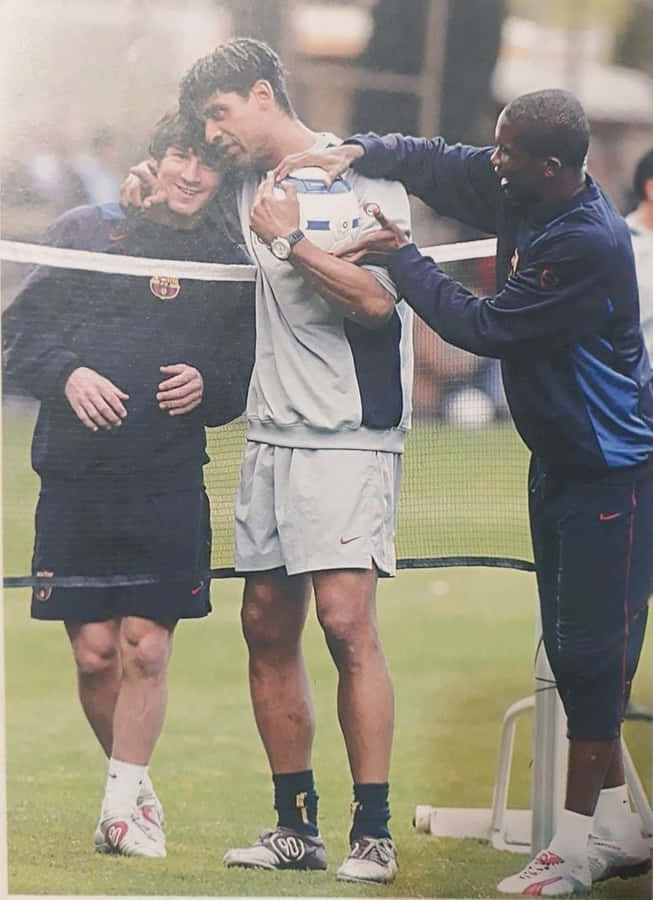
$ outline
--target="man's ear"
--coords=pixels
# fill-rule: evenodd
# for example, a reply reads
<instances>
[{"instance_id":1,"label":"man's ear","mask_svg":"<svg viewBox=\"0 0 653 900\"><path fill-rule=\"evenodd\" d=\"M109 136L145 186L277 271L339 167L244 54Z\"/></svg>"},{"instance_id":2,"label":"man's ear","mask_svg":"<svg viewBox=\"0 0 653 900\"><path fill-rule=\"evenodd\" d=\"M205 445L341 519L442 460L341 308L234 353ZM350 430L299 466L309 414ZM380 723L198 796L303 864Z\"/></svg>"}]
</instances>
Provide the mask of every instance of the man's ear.
<instances>
[{"instance_id":1,"label":"man's ear","mask_svg":"<svg viewBox=\"0 0 653 900\"><path fill-rule=\"evenodd\" d=\"M563 165L560 159L553 156L551 156L546 158L544 165L544 173L546 177L552 177L558 174L563 167Z\"/></svg>"},{"instance_id":2,"label":"man's ear","mask_svg":"<svg viewBox=\"0 0 653 900\"><path fill-rule=\"evenodd\" d=\"M258 79L252 86L250 93L257 101L262 108L268 107L275 102L275 94L270 82L265 79Z\"/></svg>"},{"instance_id":3,"label":"man's ear","mask_svg":"<svg viewBox=\"0 0 653 900\"><path fill-rule=\"evenodd\" d=\"M149 155L145 161L152 174L157 177L158 171L159 163L153 156Z\"/></svg>"}]
</instances>

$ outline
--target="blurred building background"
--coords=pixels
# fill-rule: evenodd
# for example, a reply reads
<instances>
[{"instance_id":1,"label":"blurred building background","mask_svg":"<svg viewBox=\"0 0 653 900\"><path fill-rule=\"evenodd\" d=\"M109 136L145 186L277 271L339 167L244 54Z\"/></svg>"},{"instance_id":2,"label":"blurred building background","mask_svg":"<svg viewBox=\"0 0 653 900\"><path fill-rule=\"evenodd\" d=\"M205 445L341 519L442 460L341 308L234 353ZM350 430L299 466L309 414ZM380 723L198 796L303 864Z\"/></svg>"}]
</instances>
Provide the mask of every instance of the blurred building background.
<instances>
[{"instance_id":1,"label":"blurred building background","mask_svg":"<svg viewBox=\"0 0 653 900\"><path fill-rule=\"evenodd\" d=\"M176 105L178 79L196 58L232 35L251 35L268 41L283 56L297 112L310 127L346 135L360 129L443 135L449 140L491 144L497 111L518 94L545 87L564 87L578 94L590 118L593 130L589 166L624 213L630 208L629 188L635 160L653 141L653 0L481 0L108 0L3 0L0 10L2 52L0 58L2 132L0 157L3 238L37 240L53 217L78 203L117 200L120 181L130 165L144 158L150 126L166 110ZM423 410L441 410L462 384L496 397L493 408L502 412L497 371L429 336L429 350L417 355L416 399ZM437 217L416 201L412 204L416 239L422 245L480 236ZM492 291L492 272L483 261L467 265L466 275L483 291ZM20 272L7 263L3 267L3 303L7 303ZM428 339L417 331L416 344Z\"/></svg>"},{"instance_id":2,"label":"blurred building background","mask_svg":"<svg viewBox=\"0 0 653 900\"><path fill-rule=\"evenodd\" d=\"M564 86L578 93L593 122L591 169L623 209L627 207L630 175L635 158L653 139L653 0L588 0L583 4L553 0L357 0L344 3L324 0L31 0L4 0L2 7L2 148L3 234L8 237L34 238L52 217L75 203L113 198L126 167L144 155L149 127L162 111L175 104L178 79L195 58L236 33L265 38L283 55L298 113L309 125L346 134L354 130L395 130L424 134L442 133L450 140L491 143L495 116L501 105L519 93L545 86ZM425 242L459 234L417 209L418 237Z\"/></svg>"}]
</instances>

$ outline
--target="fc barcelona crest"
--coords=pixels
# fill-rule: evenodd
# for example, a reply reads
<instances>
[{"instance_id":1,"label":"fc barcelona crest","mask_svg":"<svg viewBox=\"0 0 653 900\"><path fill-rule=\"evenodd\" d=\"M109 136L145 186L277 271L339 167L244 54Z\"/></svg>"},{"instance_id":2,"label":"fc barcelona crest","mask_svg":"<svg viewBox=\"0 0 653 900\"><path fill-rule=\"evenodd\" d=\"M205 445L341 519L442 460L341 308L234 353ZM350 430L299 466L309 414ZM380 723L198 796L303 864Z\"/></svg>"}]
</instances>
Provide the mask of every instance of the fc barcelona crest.
<instances>
[{"instance_id":1,"label":"fc barcelona crest","mask_svg":"<svg viewBox=\"0 0 653 900\"><path fill-rule=\"evenodd\" d=\"M181 287L179 280L175 277L161 276L152 276L150 280L150 289L153 295L162 300L170 300L174 299L179 295Z\"/></svg>"},{"instance_id":2,"label":"fc barcelona crest","mask_svg":"<svg viewBox=\"0 0 653 900\"><path fill-rule=\"evenodd\" d=\"M46 602L49 600L52 593L52 587L46 584L37 584L34 586L33 593L35 599L41 602ZM36 572L36 577L40 579L43 578L53 578L54 573L50 571L41 570Z\"/></svg>"}]
</instances>

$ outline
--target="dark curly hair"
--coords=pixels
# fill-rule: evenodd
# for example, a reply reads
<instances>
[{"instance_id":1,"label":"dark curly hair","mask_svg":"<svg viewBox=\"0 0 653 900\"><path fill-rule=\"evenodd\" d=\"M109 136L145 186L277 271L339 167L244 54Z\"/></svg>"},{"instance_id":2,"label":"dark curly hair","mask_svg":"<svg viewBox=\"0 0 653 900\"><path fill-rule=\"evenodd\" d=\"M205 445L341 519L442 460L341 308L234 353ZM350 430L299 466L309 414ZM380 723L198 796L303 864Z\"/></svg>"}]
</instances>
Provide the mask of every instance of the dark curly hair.
<instances>
[{"instance_id":1,"label":"dark curly hair","mask_svg":"<svg viewBox=\"0 0 653 900\"><path fill-rule=\"evenodd\" d=\"M217 165L217 151L205 142L203 125L196 117L174 110L166 113L158 120L152 129L148 151L151 156L158 161L162 160L169 148L173 146L191 150L198 154L204 161L211 165Z\"/></svg>"},{"instance_id":2,"label":"dark curly hair","mask_svg":"<svg viewBox=\"0 0 653 900\"><path fill-rule=\"evenodd\" d=\"M181 79L179 100L181 109L188 114L197 114L198 107L214 92L234 92L246 97L256 81L263 79L269 82L279 107L290 116L294 117L295 113L287 92L284 69L279 57L273 49L263 42L252 38L240 37L219 45L210 53L196 61Z\"/></svg>"}]
</instances>

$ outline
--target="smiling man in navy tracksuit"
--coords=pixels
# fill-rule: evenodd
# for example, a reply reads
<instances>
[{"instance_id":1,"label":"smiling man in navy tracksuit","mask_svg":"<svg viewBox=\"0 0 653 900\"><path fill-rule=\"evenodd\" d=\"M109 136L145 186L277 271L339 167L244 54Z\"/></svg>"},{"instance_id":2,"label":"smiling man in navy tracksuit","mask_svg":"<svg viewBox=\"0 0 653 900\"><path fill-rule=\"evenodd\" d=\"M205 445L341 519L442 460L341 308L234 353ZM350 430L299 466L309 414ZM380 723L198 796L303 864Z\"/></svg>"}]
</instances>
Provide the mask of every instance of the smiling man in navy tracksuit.
<instances>
[{"instance_id":1,"label":"smiling man in navy tracksuit","mask_svg":"<svg viewBox=\"0 0 653 900\"><path fill-rule=\"evenodd\" d=\"M321 164L332 176L349 165L368 176L395 178L437 211L498 236L497 289L494 297L477 297L447 276L380 213L382 231L370 233L349 258L384 258L401 295L430 326L451 343L474 353L501 358L506 394L517 429L532 452L530 479L530 518L546 648L567 715L570 746L566 801L553 841L521 872L500 882L500 891L554 896L590 890L592 881L638 874L650 867L648 845L633 829L620 745L621 722L643 642L653 567L653 389L651 369L640 329L635 269L627 226L595 181L584 170L590 132L583 109L571 93L551 89L518 97L498 117L494 149L447 145L442 138L361 135L317 158L314 154L291 157L276 170L279 177L296 165Z\"/></svg>"}]
</instances>

